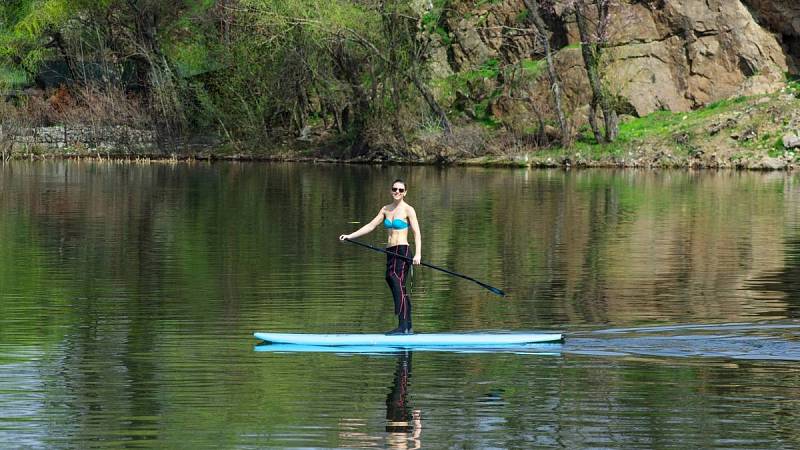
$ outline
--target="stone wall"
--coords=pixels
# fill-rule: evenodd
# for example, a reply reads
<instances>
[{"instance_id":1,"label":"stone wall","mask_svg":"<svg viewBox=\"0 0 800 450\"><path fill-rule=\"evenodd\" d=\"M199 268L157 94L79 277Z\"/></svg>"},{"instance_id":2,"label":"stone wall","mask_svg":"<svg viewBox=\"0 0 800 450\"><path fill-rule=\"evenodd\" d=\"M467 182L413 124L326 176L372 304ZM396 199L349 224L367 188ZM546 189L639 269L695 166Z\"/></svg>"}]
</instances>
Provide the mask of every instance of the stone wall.
<instances>
[{"instance_id":1,"label":"stone wall","mask_svg":"<svg viewBox=\"0 0 800 450\"><path fill-rule=\"evenodd\" d=\"M4 133L3 140L12 152L25 153L29 152L64 153L89 153L100 152L106 154L127 154L152 152L157 146L155 132L135 129L125 126L110 126L100 127L82 126L78 127L62 126L51 126L22 129Z\"/></svg>"}]
</instances>

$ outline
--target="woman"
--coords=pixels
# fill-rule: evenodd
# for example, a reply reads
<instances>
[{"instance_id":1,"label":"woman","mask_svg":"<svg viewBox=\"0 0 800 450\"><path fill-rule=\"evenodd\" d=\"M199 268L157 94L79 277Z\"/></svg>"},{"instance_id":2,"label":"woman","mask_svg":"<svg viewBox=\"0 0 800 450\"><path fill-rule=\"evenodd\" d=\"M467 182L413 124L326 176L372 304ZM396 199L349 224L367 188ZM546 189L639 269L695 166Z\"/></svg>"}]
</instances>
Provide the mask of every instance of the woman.
<instances>
[{"instance_id":1,"label":"woman","mask_svg":"<svg viewBox=\"0 0 800 450\"><path fill-rule=\"evenodd\" d=\"M398 327L386 334L412 334L411 307L411 301L405 285L410 266L408 259L409 254L408 231L409 226L414 233L415 251L412 260L413 264L420 264L421 258L421 235L415 210L403 200L407 194L406 182L398 178L392 183L391 193L393 200L390 204L383 206L374 219L353 233L339 236L340 240L354 239L372 232L382 222L388 233L386 279L392 292L394 300L395 313L398 317L399 321ZM399 257L391 254L404 256Z\"/></svg>"}]
</instances>

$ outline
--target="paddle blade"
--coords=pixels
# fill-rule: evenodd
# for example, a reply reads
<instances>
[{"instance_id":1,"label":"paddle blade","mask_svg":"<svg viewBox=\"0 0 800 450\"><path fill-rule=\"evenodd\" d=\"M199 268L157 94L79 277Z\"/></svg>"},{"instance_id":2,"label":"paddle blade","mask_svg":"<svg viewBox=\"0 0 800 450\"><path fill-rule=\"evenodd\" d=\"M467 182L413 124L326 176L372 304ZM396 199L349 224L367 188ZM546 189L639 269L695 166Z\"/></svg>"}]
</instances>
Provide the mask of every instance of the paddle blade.
<instances>
[{"instance_id":1,"label":"paddle blade","mask_svg":"<svg viewBox=\"0 0 800 450\"><path fill-rule=\"evenodd\" d=\"M506 295L504 291L500 289L486 284L481 282L477 282L478 284L493 293L504 298Z\"/></svg>"},{"instance_id":2,"label":"paddle blade","mask_svg":"<svg viewBox=\"0 0 800 450\"><path fill-rule=\"evenodd\" d=\"M506 296L505 292L497 288L492 287L491 289L488 289L492 292L499 296L504 297Z\"/></svg>"}]
</instances>

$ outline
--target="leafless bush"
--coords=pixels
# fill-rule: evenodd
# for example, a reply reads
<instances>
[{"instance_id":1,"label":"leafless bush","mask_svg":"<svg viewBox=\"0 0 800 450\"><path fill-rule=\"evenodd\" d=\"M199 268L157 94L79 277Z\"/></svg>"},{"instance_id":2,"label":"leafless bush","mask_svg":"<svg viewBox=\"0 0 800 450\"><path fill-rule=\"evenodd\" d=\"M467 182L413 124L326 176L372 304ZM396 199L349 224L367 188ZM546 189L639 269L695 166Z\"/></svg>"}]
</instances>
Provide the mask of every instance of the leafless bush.
<instances>
[{"instance_id":1,"label":"leafless bush","mask_svg":"<svg viewBox=\"0 0 800 450\"><path fill-rule=\"evenodd\" d=\"M70 91L64 87L44 92L38 92L20 99L16 105L8 102L0 102L1 122L9 126L33 128L57 125L88 126L104 126L125 125L135 128L146 127L150 120L138 99L125 93L122 89L106 88L101 89L91 85L73 87Z\"/></svg>"},{"instance_id":2,"label":"leafless bush","mask_svg":"<svg viewBox=\"0 0 800 450\"><path fill-rule=\"evenodd\" d=\"M17 110L11 104L4 101L0 101L0 161L5 161L8 157L11 147L11 136L16 133L17 128L18 116Z\"/></svg>"},{"instance_id":3,"label":"leafless bush","mask_svg":"<svg viewBox=\"0 0 800 450\"><path fill-rule=\"evenodd\" d=\"M431 157L439 163L446 164L454 162L460 159L482 156L486 153L488 134L481 124L470 124L462 126L453 126L449 134L441 130L435 132L431 130L420 134L417 141L427 156Z\"/></svg>"},{"instance_id":4,"label":"leafless bush","mask_svg":"<svg viewBox=\"0 0 800 450\"><path fill-rule=\"evenodd\" d=\"M89 83L74 90L78 100L73 108L64 110L62 117L65 123L76 125L89 125L99 127L107 126L124 125L134 128L143 128L148 126L149 122L148 116L140 101L133 95L126 94L122 88L104 86L102 89Z\"/></svg>"},{"instance_id":5,"label":"leafless bush","mask_svg":"<svg viewBox=\"0 0 800 450\"><path fill-rule=\"evenodd\" d=\"M20 109L9 102L4 101L0 101L0 126L4 127L5 136L8 137L9 131L18 128L21 117Z\"/></svg>"},{"instance_id":6,"label":"leafless bush","mask_svg":"<svg viewBox=\"0 0 800 450\"><path fill-rule=\"evenodd\" d=\"M32 127L50 126L58 122L59 114L51 105L44 96L33 95L24 99L18 109L17 113L20 120L20 125Z\"/></svg>"},{"instance_id":7,"label":"leafless bush","mask_svg":"<svg viewBox=\"0 0 800 450\"><path fill-rule=\"evenodd\" d=\"M487 133L483 126L478 124L470 124L470 125L459 127L453 130L451 136L446 136L446 140L450 146L457 149L463 156L470 157L480 156L484 154L486 147Z\"/></svg>"},{"instance_id":8,"label":"leafless bush","mask_svg":"<svg viewBox=\"0 0 800 450\"><path fill-rule=\"evenodd\" d=\"M36 126L43 126L51 122L54 115L52 110L46 102L38 97L31 98L24 97L15 99L13 103L0 98L0 159L4 161L10 158L13 151L15 142L19 136L27 133Z\"/></svg>"},{"instance_id":9,"label":"leafless bush","mask_svg":"<svg viewBox=\"0 0 800 450\"><path fill-rule=\"evenodd\" d=\"M365 128L364 137L373 154L378 157L381 154L392 157L406 157L411 156L408 152L406 139L402 133L398 132L398 128L385 123L383 124L371 123Z\"/></svg>"}]
</instances>

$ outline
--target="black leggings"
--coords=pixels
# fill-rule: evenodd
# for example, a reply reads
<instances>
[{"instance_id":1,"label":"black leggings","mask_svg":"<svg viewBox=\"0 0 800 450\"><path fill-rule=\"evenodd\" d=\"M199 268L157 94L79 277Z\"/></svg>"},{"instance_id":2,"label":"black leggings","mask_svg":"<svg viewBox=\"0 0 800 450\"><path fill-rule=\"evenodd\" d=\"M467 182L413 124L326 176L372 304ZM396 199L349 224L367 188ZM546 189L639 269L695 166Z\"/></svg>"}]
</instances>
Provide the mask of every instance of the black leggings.
<instances>
[{"instance_id":1,"label":"black leggings","mask_svg":"<svg viewBox=\"0 0 800 450\"><path fill-rule=\"evenodd\" d=\"M392 292L394 303L394 309L400 320L411 321L411 299L406 289L405 284L411 266L411 262L403 258L387 254L386 280ZM406 257L410 257L410 250L408 245L398 245L386 248L387 252L394 253Z\"/></svg>"}]
</instances>

